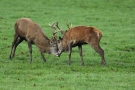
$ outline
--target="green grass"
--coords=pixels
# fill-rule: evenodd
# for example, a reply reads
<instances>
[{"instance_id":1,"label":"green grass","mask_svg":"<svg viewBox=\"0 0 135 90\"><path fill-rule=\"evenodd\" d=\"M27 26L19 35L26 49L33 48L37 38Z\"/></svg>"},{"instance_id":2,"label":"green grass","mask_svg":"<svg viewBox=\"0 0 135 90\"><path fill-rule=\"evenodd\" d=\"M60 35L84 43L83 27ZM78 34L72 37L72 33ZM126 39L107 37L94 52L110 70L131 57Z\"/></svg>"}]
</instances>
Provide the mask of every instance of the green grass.
<instances>
[{"instance_id":1,"label":"green grass","mask_svg":"<svg viewBox=\"0 0 135 90\"><path fill-rule=\"evenodd\" d=\"M18 0L10 1L12 0L0 0L0 53L0 90L76 90L135 90L134 82L135 83L135 37L135 4L135 0L72 0L55 0L38 0L40 1L28 0L24 1ZM98 54L88 45L83 46L83 55L85 66L81 66L81 62L79 54L77 48L74 48L72 54L71 64L69 67L67 63L68 59L68 53L63 53L60 58L52 55L44 54L48 62L44 63L38 50L36 46L33 45L33 62L29 63L30 58L26 41L22 43L18 46L15 57L11 60L8 59L13 38L14 32L14 25L17 19L23 17L27 17L38 23L43 29L46 35L51 38L52 34L51 29L48 24L58 20L59 26L66 30L67 28L66 23L67 21L71 22L73 26L82 25L90 26L94 26L101 30L103 34L103 38L101 39L100 46L104 49L105 53L105 57L107 64L107 66L100 65L101 60Z\"/></svg>"}]
</instances>

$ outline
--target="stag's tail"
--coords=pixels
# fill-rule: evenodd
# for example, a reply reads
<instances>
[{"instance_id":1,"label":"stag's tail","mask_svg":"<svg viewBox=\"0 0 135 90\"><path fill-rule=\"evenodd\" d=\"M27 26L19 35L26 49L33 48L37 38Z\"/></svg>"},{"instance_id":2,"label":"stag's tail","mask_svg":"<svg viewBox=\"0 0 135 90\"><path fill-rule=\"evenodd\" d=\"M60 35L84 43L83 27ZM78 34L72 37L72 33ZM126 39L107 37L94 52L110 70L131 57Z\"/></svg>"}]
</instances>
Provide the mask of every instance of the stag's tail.
<instances>
[{"instance_id":1,"label":"stag's tail","mask_svg":"<svg viewBox=\"0 0 135 90\"><path fill-rule=\"evenodd\" d=\"M102 38L102 34L99 30L99 32L97 32L98 39L100 40Z\"/></svg>"},{"instance_id":2,"label":"stag's tail","mask_svg":"<svg viewBox=\"0 0 135 90\"><path fill-rule=\"evenodd\" d=\"M15 31L17 31L18 27L18 24L16 22L14 26Z\"/></svg>"}]
</instances>

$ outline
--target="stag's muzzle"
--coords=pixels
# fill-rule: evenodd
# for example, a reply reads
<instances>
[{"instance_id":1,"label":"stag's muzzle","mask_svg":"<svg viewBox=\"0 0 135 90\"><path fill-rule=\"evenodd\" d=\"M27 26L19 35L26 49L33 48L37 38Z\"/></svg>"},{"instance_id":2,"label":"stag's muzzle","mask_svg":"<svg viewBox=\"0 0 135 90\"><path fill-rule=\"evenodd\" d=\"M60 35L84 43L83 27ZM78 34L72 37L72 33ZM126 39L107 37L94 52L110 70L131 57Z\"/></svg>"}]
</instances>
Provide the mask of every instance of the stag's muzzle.
<instances>
[{"instance_id":1,"label":"stag's muzzle","mask_svg":"<svg viewBox=\"0 0 135 90\"><path fill-rule=\"evenodd\" d=\"M56 53L55 56L60 57L59 53Z\"/></svg>"}]
</instances>

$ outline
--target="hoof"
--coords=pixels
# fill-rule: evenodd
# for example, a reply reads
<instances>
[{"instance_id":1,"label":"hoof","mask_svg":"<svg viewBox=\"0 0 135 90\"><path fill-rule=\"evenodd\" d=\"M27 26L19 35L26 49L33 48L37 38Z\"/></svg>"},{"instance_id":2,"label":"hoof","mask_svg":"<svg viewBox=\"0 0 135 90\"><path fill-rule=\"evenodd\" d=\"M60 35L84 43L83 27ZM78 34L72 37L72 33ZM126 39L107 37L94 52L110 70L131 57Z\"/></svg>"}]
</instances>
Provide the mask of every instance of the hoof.
<instances>
[{"instance_id":1,"label":"hoof","mask_svg":"<svg viewBox=\"0 0 135 90\"><path fill-rule=\"evenodd\" d=\"M83 61L82 66L84 66L84 62Z\"/></svg>"},{"instance_id":2,"label":"hoof","mask_svg":"<svg viewBox=\"0 0 135 90\"><path fill-rule=\"evenodd\" d=\"M101 62L101 65L105 65L103 66L107 65L106 62Z\"/></svg>"}]
</instances>

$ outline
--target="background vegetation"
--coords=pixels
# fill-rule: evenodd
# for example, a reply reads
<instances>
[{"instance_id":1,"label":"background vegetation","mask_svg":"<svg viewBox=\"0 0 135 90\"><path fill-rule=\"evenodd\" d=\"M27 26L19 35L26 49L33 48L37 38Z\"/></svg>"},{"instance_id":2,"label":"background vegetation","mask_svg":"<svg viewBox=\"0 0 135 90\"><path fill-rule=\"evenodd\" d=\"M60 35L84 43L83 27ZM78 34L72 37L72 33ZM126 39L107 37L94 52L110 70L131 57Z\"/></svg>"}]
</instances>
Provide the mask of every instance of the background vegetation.
<instances>
[{"instance_id":1,"label":"background vegetation","mask_svg":"<svg viewBox=\"0 0 135 90\"><path fill-rule=\"evenodd\" d=\"M3 90L55 90L91 90L131 90L135 89L135 36L135 0L65 0L22 0L0 0L0 89ZM51 29L48 24L58 20L59 26L66 30L67 28L66 23L67 21L71 22L73 26L82 25L90 26L94 26L103 32L103 37L100 43L101 47L105 50L105 57L107 64L107 66L100 65L100 58L98 54L88 45L83 46L83 54L85 66L81 66L81 62L77 48L73 49L71 64L69 67L67 63L68 57L68 53L63 53L61 57L56 57L52 55L44 54L48 62L44 63L36 46L33 45L33 62L29 64L29 55L27 43L25 41L18 46L15 57L11 60L8 59L13 38L14 32L14 24L20 17L25 17L30 18L41 26L48 37L51 38L52 34Z\"/></svg>"}]
</instances>

